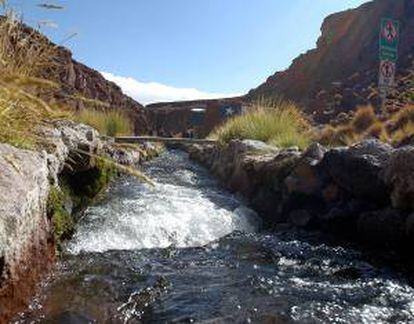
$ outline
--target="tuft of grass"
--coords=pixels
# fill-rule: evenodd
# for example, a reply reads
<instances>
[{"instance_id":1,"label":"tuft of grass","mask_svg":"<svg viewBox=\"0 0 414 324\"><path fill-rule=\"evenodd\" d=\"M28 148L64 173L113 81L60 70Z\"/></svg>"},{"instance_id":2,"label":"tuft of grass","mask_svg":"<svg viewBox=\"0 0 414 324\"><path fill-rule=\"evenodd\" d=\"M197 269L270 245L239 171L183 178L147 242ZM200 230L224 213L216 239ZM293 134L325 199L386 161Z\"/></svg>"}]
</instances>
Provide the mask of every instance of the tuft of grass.
<instances>
[{"instance_id":1,"label":"tuft of grass","mask_svg":"<svg viewBox=\"0 0 414 324\"><path fill-rule=\"evenodd\" d=\"M354 117L352 121L352 125L353 129L357 134L361 134L365 132L377 121L377 117L373 107L371 106L367 106L363 107L360 107L356 112Z\"/></svg>"},{"instance_id":2,"label":"tuft of grass","mask_svg":"<svg viewBox=\"0 0 414 324\"><path fill-rule=\"evenodd\" d=\"M52 76L55 64L56 46L52 45L45 37L35 31L24 26L15 13L7 8L6 1L0 3L5 7L6 15L0 18L0 142L6 142L19 147L32 148L38 144L40 139L36 136L36 129L48 119L53 118L56 114L61 115L61 111L54 106L47 103L41 99L40 93L50 90L58 86L54 81L43 79L43 74L47 72Z\"/></svg>"},{"instance_id":3,"label":"tuft of grass","mask_svg":"<svg viewBox=\"0 0 414 324\"><path fill-rule=\"evenodd\" d=\"M86 124L98 130L100 134L113 137L114 136L129 135L133 134L133 126L131 121L126 115L119 111L113 110L102 111L94 110L82 110L76 114L75 119L79 122Z\"/></svg>"},{"instance_id":4,"label":"tuft of grass","mask_svg":"<svg viewBox=\"0 0 414 324\"><path fill-rule=\"evenodd\" d=\"M397 113L393 116L392 121L393 125L393 129L398 130L403 128L407 125L414 123L414 105L408 105L402 109Z\"/></svg>"},{"instance_id":5,"label":"tuft of grass","mask_svg":"<svg viewBox=\"0 0 414 324\"><path fill-rule=\"evenodd\" d=\"M383 142L389 142L390 139L389 136L387 129L383 122L382 122L378 120L374 122L367 131L367 135L370 137L372 137L378 139Z\"/></svg>"},{"instance_id":6,"label":"tuft of grass","mask_svg":"<svg viewBox=\"0 0 414 324\"><path fill-rule=\"evenodd\" d=\"M30 29L25 26L22 21L12 9L6 9L6 16L0 18L0 69L2 72L2 76L19 76L34 77L32 76L42 77L45 72L48 72L49 79L53 66L56 66L55 58L57 53L57 46L53 45L48 39L39 32L34 29Z\"/></svg>"},{"instance_id":7,"label":"tuft of grass","mask_svg":"<svg viewBox=\"0 0 414 324\"><path fill-rule=\"evenodd\" d=\"M296 105L290 102L282 101L270 101L266 102L262 100L255 103L247 113L234 117L214 130L209 137L219 140L223 144L235 139L250 139L259 140L282 148L296 146L302 149L308 145L311 139L310 133L311 127L310 123Z\"/></svg>"},{"instance_id":8,"label":"tuft of grass","mask_svg":"<svg viewBox=\"0 0 414 324\"><path fill-rule=\"evenodd\" d=\"M409 121L401 127L392 133L392 143L396 145L400 145L400 144L405 142L408 140L412 139L414 135L414 122Z\"/></svg>"},{"instance_id":9,"label":"tuft of grass","mask_svg":"<svg viewBox=\"0 0 414 324\"><path fill-rule=\"evenodd\" d=\"M335 127L331 125L326 126L316 134L315 139L322 144L329 146L338 146L351 145L368 138L376 138L388 143L389 137L385 124L379 120L372 106L359 107L351 120L343 123Z\"/></svg>"}]
</instances>

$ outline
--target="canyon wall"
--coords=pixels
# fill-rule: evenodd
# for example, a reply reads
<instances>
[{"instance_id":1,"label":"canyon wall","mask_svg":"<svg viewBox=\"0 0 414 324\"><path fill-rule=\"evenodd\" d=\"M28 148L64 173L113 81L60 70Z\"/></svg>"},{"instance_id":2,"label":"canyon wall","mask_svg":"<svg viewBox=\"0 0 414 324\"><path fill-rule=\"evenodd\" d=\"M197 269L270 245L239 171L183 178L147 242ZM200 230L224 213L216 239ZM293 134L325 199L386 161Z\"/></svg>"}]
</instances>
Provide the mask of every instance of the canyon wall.
<instances>
[{"instance_id":1,"label":"canyon wall","mask_svg":"<svg viewBox=\"0 0 414 324\"><path fill-rule=\"evenodd\" d=\"M252 100L262 97L284 97L300 103L306 111L318 121L328 121L333 118L339 113L353 109L357 105L370 103L378 107L379 101L377 90L379 63L379 35L381 18L392 18L400 21L401 29L397 75L397 97L401 100L406 100L404 93L413 90L414 71L413 67L414 51L414 0L376 0L367 3L357 8L333 14L327 17L322 24L321 35L317 42L317 47L296 58L287 70L276 73L267 79L265 83L250 91L246 98Z\"/></svg>"}]
</instances>

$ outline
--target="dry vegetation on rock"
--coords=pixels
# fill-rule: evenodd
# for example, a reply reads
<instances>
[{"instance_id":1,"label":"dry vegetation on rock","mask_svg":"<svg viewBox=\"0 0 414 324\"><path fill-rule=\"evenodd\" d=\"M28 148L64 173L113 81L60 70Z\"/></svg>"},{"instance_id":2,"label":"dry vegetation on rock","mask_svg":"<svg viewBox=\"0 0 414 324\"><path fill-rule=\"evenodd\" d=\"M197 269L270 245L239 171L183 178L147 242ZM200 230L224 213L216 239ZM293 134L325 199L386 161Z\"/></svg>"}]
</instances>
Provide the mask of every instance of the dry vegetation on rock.
<instances>
[{"instance_id":1,"label":"dry vegetation on rock","mask_svg":"<svg viewBox=\"0 0 414 324\"><path fill-rule=\"evenodd\" d=\"M80 122L89 125L98 130L101 135L112 136L129 135L133 134L133 126L130 120L126 115L119 111L114 110L102 111L94 110L90 109L88 110L84 110L79 112L75 115L75 119Z\"/></svg>"},{"instance_id":2,"label":"dry vegetation on rock","mask_svg":"<svg viewBox=\"0 0 414 324\"><path fill-rule=\"evenodd\" d=\"M391 113L376 113L373 107L369 106L358 108L351 120L335 126L329 125L325 126L322 130L318 131L315 140L325 145L331 146L350 145L369 138L375 138L387 143L397 146L409 143L414 136L414 105L406 105L399 111Z\"/></svg>"}]
</instances>

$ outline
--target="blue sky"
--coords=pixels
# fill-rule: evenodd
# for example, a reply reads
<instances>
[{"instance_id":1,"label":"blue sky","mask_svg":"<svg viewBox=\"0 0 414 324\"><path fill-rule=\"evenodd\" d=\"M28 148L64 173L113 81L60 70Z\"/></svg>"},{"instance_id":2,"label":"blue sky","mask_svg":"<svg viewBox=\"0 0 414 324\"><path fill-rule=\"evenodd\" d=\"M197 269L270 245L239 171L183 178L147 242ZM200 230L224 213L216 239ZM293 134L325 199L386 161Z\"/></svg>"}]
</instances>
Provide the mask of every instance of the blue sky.
<instances>
[{"instance_id":1,"label":"blue sky","mask_svg":"<svg viewBox=\"0 0 414 324\"><path fill-rule=\"evenodd\" d=\"M320 33L320 26L324 18L331 13L358 6L367 1L363 0L157 0L52 0L11 0L10 3L24 13L25 20L32 25L47 19L57 24L57 28L43 27L45 33L58 43L76 32L77 36L63 43L73 51L76 59L102 72L110 79L117 82L129 94L144 103L163 100L191 99L199 97L211 97L244 93L258 85L277 70L285 69L296 56L313 47ZM64 5L65 10L45 10L35 6L40 2Z\"/></svg>"}]
</instances>

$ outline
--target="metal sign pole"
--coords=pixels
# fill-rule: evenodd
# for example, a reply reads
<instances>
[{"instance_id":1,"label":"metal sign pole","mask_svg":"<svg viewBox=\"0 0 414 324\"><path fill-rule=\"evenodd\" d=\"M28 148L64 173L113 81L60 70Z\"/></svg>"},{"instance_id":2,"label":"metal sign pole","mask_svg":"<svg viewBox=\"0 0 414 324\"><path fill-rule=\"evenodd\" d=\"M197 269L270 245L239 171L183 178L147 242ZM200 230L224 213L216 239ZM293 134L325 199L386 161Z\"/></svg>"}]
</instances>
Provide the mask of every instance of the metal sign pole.
<instances>
[{"instance_id":1,"label":"metal sign pole","mask_svg":"<svg viewBox=\"0 0 414 324\"><path fill-rule=\"evenodd\" d=\"M381 99L383 112L385 112L387 97L392 89L395 87L395 83L396 65L398 57L398 49L400 34L400 26L399 21L387 18L381 20L381 25L379 41L379 56L380 60L379 75L379 82L378 86L379 90L379 95Z\"/></svg>"}]
</instances>

